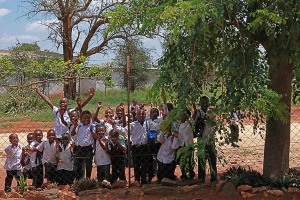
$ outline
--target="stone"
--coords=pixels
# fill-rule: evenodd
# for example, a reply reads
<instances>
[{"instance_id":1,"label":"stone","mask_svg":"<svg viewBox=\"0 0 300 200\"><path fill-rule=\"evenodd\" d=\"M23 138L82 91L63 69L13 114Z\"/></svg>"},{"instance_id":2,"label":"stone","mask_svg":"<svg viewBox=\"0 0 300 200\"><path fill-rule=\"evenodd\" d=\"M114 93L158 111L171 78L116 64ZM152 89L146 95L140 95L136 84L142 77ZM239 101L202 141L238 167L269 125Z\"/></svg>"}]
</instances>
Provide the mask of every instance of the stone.
<instances>
[{"instance_id":1,"label":"stone","mask_svg":"<svg viewBox=\"0 0 300 200\"><path fill-rule=\"evenodd\" d=\"M258 187L256 188L252 188L252 193L255 194L253 193L258 193L259 192L259 188Z\"/></svg>"},{"instance_id":2,"label":"stone","mask_svg":"<svg viewBox=\"0 0 300 200\"><path fill-rule=\"evenodd\" d=\"M71 192L59 191L57 197L61 200L77 200L77 199L74 193Z\"/></svg>"},{"instance_id":3,"label":"stone","mask_svg":"<svg viewBox=\"0 0 300 200\"><path fill-rule=\"evenodd\" d=\"M262 186L259 188L259 192L267 191L268 190L266 186Z\"/></svg>"},{"instance_id":4,"label":"stone","mask_svg":"<svg viewBox=\"0 0 300 200\"><path fill-rule=\"evenodd\" d=\"M241 185L237 187L237 192L241 193L239 192L243 191L244 192L252 190L252 186L248 185Z\"/></svg>"},{"instance_id":5,"label":"stone","mask_svg":"<svg viewBox=\"0 0 300 200\"><path fill-rule=\"evenodd\" d=\"M269 190L268 194L269 192L269 194L277 197L285 195L284 194L284 192L280 190Z\"/></svg>"},{"instance_id":6,"label":"stone","mask_svg":"<svg viewBox=\"0 0 300 200\"><path fill-rule=\"evenodd\" d=\"M126 198L130 191L126 189L121 188L117 188L117 189L110 190L110 192L109 192L111 196L115 197L117 199L126 199Z\"/></svg>"},{"instance_id":7,"label":"stone","mask_svg":"<svg viewBox=\"0 0 300 200\"><path fill-rule=\"evenodd\" d=\"M233 198L239 196L239 193L237 192L235 187L233 183L229 182L227 182L223 187L220 193L220 197L223 198L229 198L227 197Z\"/></svg>"},{"instance_id":8,"label":"stone","mask_svg":"<svg viewBox=\"0 0 300 200\"><path fill-rule=\"evenodd\" d=\"M250 198L257 195L258 194L254 194L249 192L240 191L242 192L240 192L242 197L245 198Z\"/></svg>"},{"instance_id":9,"label":"stone","mask_svg":"<svg viewBox=\"0 0 300 200\"><path fill-rule=\"evenodd\" d=\"M24 197L20 194L16 192L12 192L8 193L7 197L10 198L22 198Z\"/></svg>"},{"instance_id":10,"label":"stone","mask_svg":"<svg viewBox=\"0 0 300 200\"><path fill-rule=\"evenodd\" d=\"M178 189L174 187L158 186L157 187L145 188L143 190L145 195L149 195L162 196L167 196L171 194L176 195L178 193Z\"/></svg>"},{"instance_id":11,"label":"stone","mask_svg":"<svg viewBox=\"0 0 300 200\"><path fill-rule=\"evenodd\" d=\"M7 196L7 195L4 190L0 190L0 198L5 198L6 200Z\"/></svg>"},{"instance_id":12,"label":"stone","mask_svg":"<svg viewBox=\"0 0 300 200\"><path fill-rule=\"evenodd\" d=\"M222 180L220 181L216 184L216 191L221 191L224 186L226 183L227 182Z\"/></svg>"},{"instance_id":13,"label":"stone","mask_svg":"<svg viewBox=\"0 0 300 200\"><path fill-rule=\"evenodd\" d=\"M281 191L286 192L287 192L287 190L284 186L283 188L282 186Z\"/></svg>"},{"instance_id":14,"label":"stone","mask_svg":"<svg viewBox=\"0 0 300 200\"><path fill-rule=\"evenodd\" d=\"M122 188L126 187L127 183L126 181L118 180L112 185L112 188Z\"/></svg>"},{"instance_id":15,"label":"stone","mask_svg":"<svg viewBox=\"0 0 300 200\"><path fill-rule=\"evenodd\" d=\"M286 190L290 193L300 193L300 189L295 187L290 187Z\"/></svg>"},{"instance_id":16,"label":"stone","mask_svg":"<svg viewBox=\"0 0 300 200\"><path fill-rule=\"evenodd\" d=\"M177 186L178 182L177 181L166 178L163 178L161 182L162 185L167 186Z\"/></svg>"},{"instance_id":17,"label":"stone","mask_svg":"<svg viewBox=\"0 0 300 200\"><path fill-rule=\"evenodd\" d=\"M44 200L48 199L47 197L43 196L40 192L36 191L29 191L24 194L24 198L27 200ZM55 198L58 196L53 197Z\"/></svg>"},{"instance_id":18,"label":"stone","mask_svg":"<svg viewBox=\"0 0 300 200\"><path fill-rule=\"evenodd\" d=\"M87 190L78 192L78 196L83 197L85 197L89 195L100 194L104 195L108 193L108 189L106 188L97 188L99 189Z\"/></svg>"}]
</instances>

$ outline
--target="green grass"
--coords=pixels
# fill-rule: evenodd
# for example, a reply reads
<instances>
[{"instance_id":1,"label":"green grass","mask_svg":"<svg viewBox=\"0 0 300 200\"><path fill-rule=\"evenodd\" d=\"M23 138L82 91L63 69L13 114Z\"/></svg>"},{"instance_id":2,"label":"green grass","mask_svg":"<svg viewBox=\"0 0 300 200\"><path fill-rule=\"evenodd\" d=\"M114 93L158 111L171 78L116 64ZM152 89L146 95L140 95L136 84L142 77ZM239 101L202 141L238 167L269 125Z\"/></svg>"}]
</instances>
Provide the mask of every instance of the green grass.
<instances>
[{"instance_id":1,"label":"green grass","mask_svg":"<svg viewBox=\"0 0 300 200\"><path fill-rule=\"evenodd\" d=\"M94 113L97 107L98 102L102 100L102 108L99 113L99 114L103 113L106 108L110 106L114 108L122 102L127 106L127 90L116 90L110 89L112 90L107 90L106 95L105 95L104 91L96 91L95 95L91 101L82 109L84 110L88 110ZM30 121L41 122L55 122L55 117L52 113L52 111L49 106L45 102L45 104L41 110L37 112L27 113L26 117L28 117ZM132 93L131 92L131 96L130 105L133 98L137 98L139 103L144 103L149 105L151 100L147 99L147 95L148 91L147 89L143 90L138 90ZM1 122L9 122L20 121L25 118L25 113L24 115L9 116L0 110L0 118ZM59 107L59 98L53 98L51 100L55 106ZM74 108L77 106L75 100L70 100L70 108ZM88 93L81 96L82 102L88 97ZM42 99L39 100L43 101Z\"/></svg>"}]
</instances>

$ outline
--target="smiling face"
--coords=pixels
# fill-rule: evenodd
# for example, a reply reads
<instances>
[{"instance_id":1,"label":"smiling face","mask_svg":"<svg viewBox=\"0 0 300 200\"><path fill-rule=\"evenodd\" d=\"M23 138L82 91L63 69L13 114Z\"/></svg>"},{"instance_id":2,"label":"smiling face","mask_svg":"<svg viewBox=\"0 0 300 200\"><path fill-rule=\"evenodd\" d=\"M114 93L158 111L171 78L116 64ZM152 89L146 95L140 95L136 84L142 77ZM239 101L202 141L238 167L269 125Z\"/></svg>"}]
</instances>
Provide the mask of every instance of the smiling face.
<instances>
[{"instance_id":1,"label":"smiling face","mask_svg":"<svg viewBox=\"0 0 300 200\"><path fill-rule=\"evenodd\" d=\"M85 126L89 125L91 121L91 114L87 113L83 113L85 114L82 114L81 119L81 123Z\"/></svg>"},{"instance_id":2,"label":"smiling face","mask_svg":"<svg viewBox=\"0 0 300 200\"><path fill-rule=\"evenodd\" d=\"M106 130L105 126L97 126L96 129L96 133L99 137L100 136L101 139L105 134Z\"/></svg>"},{"instance_id":3,"label":"smiling face","mask_svg":"<svg viewBox=\"0 0 300 200\"><path fill-rule=\"evenodd\" d=\"M66 110L68 108L69 104L69 100L66 98L61 98L59 103L60 107L61 108Z\"/></svg>"},{"instance_id":4,"label":"smiling face","mask_svg":"<svg viewBox=\"0 0 300 200\"><path fill-rule=\"evenodd\" d=\"M105 117L109 119L113 119L114 114L112 109L106 109L105 112Z\"/></svg>"},{"instance_id":5,"label":"smiling face","mask_svg":"<svg viewBox=\"0 0 300 200\"><path fill-rule=\"evenodd\" d=\"M35 138L33 133L29 133L27 136L27 141L29 145L35 140Z\"/></svg>"},{"instance_id":6,"label":"smiling face","mask_svg":"<svg viewBox=\"0 0 300 200\"><path fill-rule=\"evenodd\" d=\"M137 120L141 123L143 123L145 121L146 117L146 113L144 109L140 109L139 111L138 109L137 116Z\"/></svg>"},{"instance_id":7,"label":"smiling face","mask_svg":"<svg viewBox=\"0 0 300 200\"><path fill-rule=\"evenodd\" d=\"M69 134L63 134L62 137L62 143L65 147L66 146L68 145L70 141L70 137Z\"/></svg>"},{"instance_id":8,"label":"smiling face","mask_svg":"<svg viewBox=\"0 0 300 200\"><path fill-rule=\"evenodd\" d=\"M74 110L72 111L71 111L70 115L70 119L73 124L78 122L79 116L79 115L78 111Z\"/></svg>"},{"instance_id":9,"label":"smiling face","mask_svg":"<svg viewBox=\"0 0 300 200\"><path fill-rule=\"evenodd\" d=\"M13 146L17 146L18 144L19 138L18 140L18 135L16 134L11 134L9 137L10 142Z\"/></svg>"},{"instance_id":10,"label":"smiling face","mask_svg":"<svg viewBox=\"0 0 300 200\"><path fill-rule=\"evenodd\" d=\"M41 141L43 137L43 132L40 130L36 130L34 131L35 139L37 142L41 142Z\"/></svg>"},{"instance_id":11,"label":"smiling face","mask_svg":"<svg viewBox=\"0 0 300 200\"><path fill-rule=\"evenodd\" d=\"M47 138L50 143L51 143L55 140L56 136L55 131L52 129L50 129L47 133Z\"/></svg>"}]
</instances>

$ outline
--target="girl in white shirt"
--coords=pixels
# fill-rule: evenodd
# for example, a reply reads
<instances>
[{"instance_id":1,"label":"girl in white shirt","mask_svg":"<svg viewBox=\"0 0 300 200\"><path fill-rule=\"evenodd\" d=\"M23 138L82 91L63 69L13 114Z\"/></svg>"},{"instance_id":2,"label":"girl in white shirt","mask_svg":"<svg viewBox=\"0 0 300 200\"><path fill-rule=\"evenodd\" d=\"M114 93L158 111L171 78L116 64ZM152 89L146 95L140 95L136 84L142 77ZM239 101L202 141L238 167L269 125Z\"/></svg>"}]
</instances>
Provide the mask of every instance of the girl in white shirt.
<instances>
[{"instance_id":1,"label":"girl in white shirt","mask_svg":"<svg viewBox=\"0 0 300 200\"><path fill-rule=\"evenodd\" d=\"M17 142L19 142L18 135L14 133L9 136L10 144L5 148L6 158L5 164L4 167L6 170L5 187L4 191L6 192L10 192L11 191L11 187L13 178L14 176L16 180L19 181L21 176L22 176L21 170L22 146Z\"/></svg>"}]
</instances>

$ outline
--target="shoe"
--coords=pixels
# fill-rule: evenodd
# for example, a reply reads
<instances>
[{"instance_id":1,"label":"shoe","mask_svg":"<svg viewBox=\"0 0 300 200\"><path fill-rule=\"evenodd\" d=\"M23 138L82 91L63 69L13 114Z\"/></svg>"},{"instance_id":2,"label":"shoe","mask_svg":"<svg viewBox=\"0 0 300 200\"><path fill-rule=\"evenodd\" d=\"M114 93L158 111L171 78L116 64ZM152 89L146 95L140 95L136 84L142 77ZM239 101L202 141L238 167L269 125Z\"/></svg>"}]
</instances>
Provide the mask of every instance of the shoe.
<instances>
[{"instance_id":1,"label":"shoe","mask_svg":"<svg viewBox=\"0 0 300 200\"><path fill-rule=\"evenodd\" d=\"M103 180L101 184L101 185L105 187L110 188L112 187L110 182L106 180Z\"/></svg>"}]
</instances>

